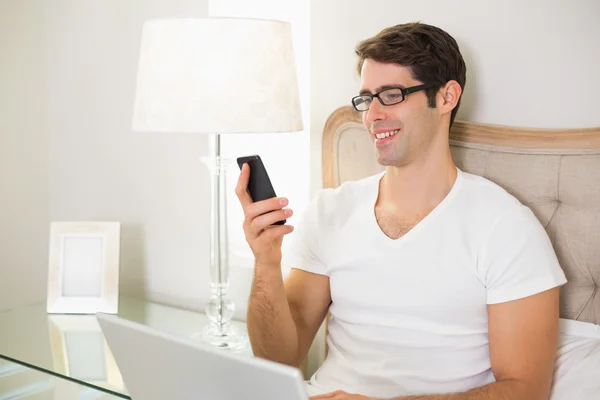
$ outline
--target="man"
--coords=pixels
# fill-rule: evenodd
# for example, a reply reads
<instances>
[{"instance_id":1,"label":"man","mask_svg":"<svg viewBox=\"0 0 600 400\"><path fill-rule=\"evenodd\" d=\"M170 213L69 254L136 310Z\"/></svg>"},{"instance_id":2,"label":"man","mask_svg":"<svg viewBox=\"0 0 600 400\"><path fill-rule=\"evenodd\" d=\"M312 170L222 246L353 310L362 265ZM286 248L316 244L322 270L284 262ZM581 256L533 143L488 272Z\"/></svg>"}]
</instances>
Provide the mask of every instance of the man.
<instances>
[{"instance_id":1,"label":"man","mask_svg":"<svg viewBox=\"0 0 600 400\"><path fill-rule=\"evenodd\" d=\"M309 206L295 232L286 257L293 268L284 282L282 276L282 238L294 229L288 225L270 227L273 222L292 216L286 199L278 198L252 203L245 189L250 171L246 165L242 170L236 191L245 212L244 232L255 257L255 276L250 297L247 322L253 350L257 356L297 367L305 357L317 330L330 310L327 358L309 383L325 393L312 399L515 399L532 400L549 398L558 333L559 286L567 282L546 233L532 212L500 187L483 178L463 172L455 166L449 148L449 130L458 109L465 82L466 68L455 39L442 30L425 24L413 23L390 27L357 46L361 82L360 95L351 99L372 139L378 163L386 167L382 174L321 191Z\"/></svg>"}]
</instances>

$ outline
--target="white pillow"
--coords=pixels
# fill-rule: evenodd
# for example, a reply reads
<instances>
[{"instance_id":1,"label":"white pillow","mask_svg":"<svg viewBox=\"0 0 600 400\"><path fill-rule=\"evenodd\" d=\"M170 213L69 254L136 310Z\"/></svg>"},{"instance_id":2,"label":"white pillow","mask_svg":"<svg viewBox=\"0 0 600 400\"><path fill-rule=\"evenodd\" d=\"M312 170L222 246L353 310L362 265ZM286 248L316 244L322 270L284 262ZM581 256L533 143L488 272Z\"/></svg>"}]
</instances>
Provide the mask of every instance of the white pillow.
<instances>
[{"instance_id":1,"label":"white pillow","mask_svg":"<svg viewBox=\"0 0 600 400\"><path fill-rule=\"evenodd\" d=\"M560 334L557 357L555 364L553 384L550 400L600 400L600 326L584 322L560 319Z\"/></svg>"}]
</instances>

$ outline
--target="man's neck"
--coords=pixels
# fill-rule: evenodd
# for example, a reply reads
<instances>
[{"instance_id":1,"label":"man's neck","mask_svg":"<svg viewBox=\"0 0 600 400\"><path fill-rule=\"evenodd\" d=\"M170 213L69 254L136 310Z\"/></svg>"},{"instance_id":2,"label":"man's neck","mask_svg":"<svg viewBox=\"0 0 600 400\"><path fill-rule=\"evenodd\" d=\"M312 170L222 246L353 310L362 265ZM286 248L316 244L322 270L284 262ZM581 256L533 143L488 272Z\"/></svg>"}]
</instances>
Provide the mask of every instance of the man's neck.
<instances>
[{"instance_id":1,"label":"man's neck","mask_svg":"<svg viewBox=\"0 0 600 400\"><path fill-rule=\"evenodd\" d=\"M445 198L452 188L457 178L457 169L453 161L449 148L442 156L430 157L419 162L400 167L388 166L385 175L380 184L377 205L404 214L418 214L430 211L434 208Z\"/></svg>"}]
</instances>

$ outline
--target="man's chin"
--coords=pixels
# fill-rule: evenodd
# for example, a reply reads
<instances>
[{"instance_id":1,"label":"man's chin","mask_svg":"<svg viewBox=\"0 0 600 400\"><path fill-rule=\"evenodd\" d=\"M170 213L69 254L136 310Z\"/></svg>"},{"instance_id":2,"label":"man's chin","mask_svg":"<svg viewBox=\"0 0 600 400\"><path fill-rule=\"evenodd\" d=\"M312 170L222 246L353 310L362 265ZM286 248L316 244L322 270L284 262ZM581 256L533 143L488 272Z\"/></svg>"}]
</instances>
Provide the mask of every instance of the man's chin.
<instances>
[{"instance_id":1,"label":"man's chin","mask_svg":"<svg viewBox=\"0 0 600 400\"><path fill-rule=\"evenodd\" d=\"M383 152L378 152L376 156L376 160L378 164L384 167L392 166L395 167L400 167L405 166L405 159L404 157L392 156L384 154L381 153Z\"/></svg>"},{"instance_id":2,"label":"man's chin","mask_svg":"<svg viewBox=\"0 0 600 400\"><path fill-rule=\"evenodd\" d=\"M396 161L385 159L380 159L376 162L378 162L378 164L384 167L398 167L403 165L403 164Z\"/></svg>"},{"instance_id":3,"label":"man's chin","mask_svg":"<svg viewBox=\"0 0 600 400\"><path fill-rule=\"evenodd\" d=\"M407 167L410 163L405 159L404 158L400 159L387 159L383 158L385 159L379 159L378 158L377 163L383 167L387 167L402 168Z\"/></svg>"},{"instance_id":4,"label":"man's chin","mask_svg":"<svg viewBox=\"0 0 600 400\"><path fill-rule=\"evenodd\" d=\"M375 147L375 154L377 163L385 167L391 166L396 167L404 167L410 164L410 159L414 157L409 157L410 153L407 147L401 142L399 146L387 146L379 148Z\"/></svg>"}]
</instances>

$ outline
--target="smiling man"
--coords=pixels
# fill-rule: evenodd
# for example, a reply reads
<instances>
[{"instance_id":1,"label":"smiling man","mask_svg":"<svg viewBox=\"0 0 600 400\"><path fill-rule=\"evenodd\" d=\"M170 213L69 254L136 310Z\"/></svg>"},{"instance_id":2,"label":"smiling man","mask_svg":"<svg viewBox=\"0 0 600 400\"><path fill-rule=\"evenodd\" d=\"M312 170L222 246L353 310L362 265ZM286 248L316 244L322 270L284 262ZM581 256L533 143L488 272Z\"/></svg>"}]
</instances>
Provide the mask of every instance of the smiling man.
<instances>
[{"instance_id":1,"label":"smiling man","mask_svg":"<svg viewBox=\"0 0 600 400\"><path fill-rule=\"evenodd\" d=\"M454 165L449 146L449 131L458 110L466 79L466 67L455 39L439 28L418 22L390 27L357 46L358 70L362 81L358 96L351 99L372 139L375 157L386 168L381 174L320 191L300 220L285 257L293 268L284 282L281 271L283 237L294 229L287 225L271 227L271 223L291 216L286 199L278 198L252 203L246 191L250 170L243 167L236 191L245 212L244 231L255 256L255 275L248 310L248 330L255 355L297 367L305 357L320 325L330 310L327 358L309 382L324 394L313 399L506 399L541 400L549 397L558 335L559 286L567 282L545 231L530 209L490 180L463 172Z\"/></svg>"}]
</instances>

